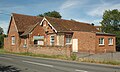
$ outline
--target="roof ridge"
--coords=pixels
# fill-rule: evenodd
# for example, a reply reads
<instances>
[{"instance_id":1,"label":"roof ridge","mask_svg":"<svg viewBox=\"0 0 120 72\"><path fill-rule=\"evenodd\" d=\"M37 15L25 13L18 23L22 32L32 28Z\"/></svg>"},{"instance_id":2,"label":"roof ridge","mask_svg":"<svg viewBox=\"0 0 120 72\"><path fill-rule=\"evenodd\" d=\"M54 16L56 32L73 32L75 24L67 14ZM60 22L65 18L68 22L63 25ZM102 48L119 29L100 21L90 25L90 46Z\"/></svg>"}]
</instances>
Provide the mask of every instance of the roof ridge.
<instances>
[{"instance_id":1,"label":"roof ridge","mask_svg":"<svg viewBox=\"0 0 120 72\"><path fill-rule=\"evenodd\" d=\"M45 18L49 18L61 20L74 22L82 23L88 25L92 25L89 23L83 22L70 20L58 18L46 16L44 16ZM27 16L39 18L43 18L43 17L37 16L26 15L24 14L12 13L14 16L14 14L18 15Z\"/></svg>"},{"instance_id":2,"label":"roof ridge","mask_svg":"<svg viewBox=\"0 0 120 72\"><path fill-rule=\"evenodd\" d=\"M73 22L82 23L82 24L91 25L90 23L82 22L78 21L74 20L76 21L64 19L52 17L44 16L45 18L49 18L61 20Z\"/></svg>"},{"instance_id":3,"label":"roof ridge","mask_svg":"<svg viewBox=\"0 0 120 72\"><path fill-rule=\"evenodd\" d=\"M26 16L39 18L43 18L44 17L36 16L28 15L24 14L12 13L13 16L16 15Z\"/></svg>"}]
</instances>

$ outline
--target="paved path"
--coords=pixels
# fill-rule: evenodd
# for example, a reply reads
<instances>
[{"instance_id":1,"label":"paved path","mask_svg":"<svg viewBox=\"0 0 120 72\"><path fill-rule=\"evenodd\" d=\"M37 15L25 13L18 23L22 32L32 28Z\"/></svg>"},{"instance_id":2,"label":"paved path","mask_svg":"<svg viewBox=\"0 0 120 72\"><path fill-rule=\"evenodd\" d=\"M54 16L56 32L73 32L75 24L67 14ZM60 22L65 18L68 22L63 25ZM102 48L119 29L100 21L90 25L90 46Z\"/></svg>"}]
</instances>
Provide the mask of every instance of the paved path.
<instances>
[{"instance_id":1,"label":"paved path","mask_svg":"<svg viewBox=\"0 0 120 72\"><path fill-rule=\"evenodd\" d=\"M0 57L0 72L120 72L120 67L116 66L100 65L95 64L81 63L72 62L57 60L49 59L39 58L29 57L21 56L11 55L5 54L1 54Z\"/></svg>"}]
</instances>

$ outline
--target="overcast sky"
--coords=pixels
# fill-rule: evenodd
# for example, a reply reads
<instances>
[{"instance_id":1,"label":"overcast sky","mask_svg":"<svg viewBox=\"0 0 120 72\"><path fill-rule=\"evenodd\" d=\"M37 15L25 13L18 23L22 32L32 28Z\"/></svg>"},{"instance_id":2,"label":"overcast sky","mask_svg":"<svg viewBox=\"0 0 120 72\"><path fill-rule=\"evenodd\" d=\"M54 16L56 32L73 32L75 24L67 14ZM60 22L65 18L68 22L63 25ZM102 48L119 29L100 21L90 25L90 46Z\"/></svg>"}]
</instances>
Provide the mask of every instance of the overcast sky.
<instances>
[{"instance_id":1,"label":"overcast sky","mask_svg":"<svg viewBox=\"0 0 120 72\"><path fill-rule=\"evenodd\" d=\"M5 33L7 32L8 27L10 19L10 14L13 13L17 13L31 15L35 15L35 16L42 13L55 10L59 12L60 12L60 15L61 13L63 19L73 19L81 22L94 23L96 25L100 25L100 23L99 23L102 19L103 12L106 10L108 10L119 9L120 11L120 0L0 0L0 27L2 27L3 28Z\"/></svg>"}]
</instances>

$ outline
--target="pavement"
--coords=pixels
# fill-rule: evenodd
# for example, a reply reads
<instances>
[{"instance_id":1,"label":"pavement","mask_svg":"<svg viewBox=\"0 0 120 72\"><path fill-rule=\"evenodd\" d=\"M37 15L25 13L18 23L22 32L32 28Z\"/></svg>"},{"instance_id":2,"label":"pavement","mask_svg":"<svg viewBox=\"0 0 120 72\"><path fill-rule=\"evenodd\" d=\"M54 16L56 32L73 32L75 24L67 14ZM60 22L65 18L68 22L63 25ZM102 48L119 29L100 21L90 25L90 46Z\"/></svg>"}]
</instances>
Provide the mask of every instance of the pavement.
<instances>
[{"instance_id":1,"label":"pavement","mask_svg":"<svg viewBox=\"0 0 120 72\"><path fill-rule=\"evenodd\" d=\"M9 55L10 54L0 54L0 72L120 72L120 66L105 65L97 64L86 63L80 62L82 63L75 62L65 61L52 59L40 58L31 57L25 56Z\"/></svg>"}]
</instances>

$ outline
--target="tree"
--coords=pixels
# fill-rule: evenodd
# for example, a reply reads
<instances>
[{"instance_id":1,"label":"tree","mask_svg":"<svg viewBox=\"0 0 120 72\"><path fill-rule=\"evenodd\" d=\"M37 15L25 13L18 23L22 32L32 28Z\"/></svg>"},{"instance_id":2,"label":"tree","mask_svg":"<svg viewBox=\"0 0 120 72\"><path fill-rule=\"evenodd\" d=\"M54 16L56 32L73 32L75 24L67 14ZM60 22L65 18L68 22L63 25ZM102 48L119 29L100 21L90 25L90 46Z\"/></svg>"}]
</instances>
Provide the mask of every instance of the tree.
<instances>
[{"instance_id":1,"label":"tree","mask_svg":"<svg viewBox=\"0 0 120 72\"><path fill-rule=\"evenodd\" d=\"M0 35L3 34L3 28L0 27Z\"/></svg>"},{"instance_id":2,"label":"tree","mask_svg":"<svg viewBox=\"0 0 120 72\"><path fill-rule=\"evenodd\" d=\"M45 16L57 18L61 18L62 17L59 12L55 11L50 11L52 12L48 11L50 12L45 12L44 14L40 14L37 16L44 17Z\"/></svg>"},{"instance_id":3,"label":"tree","mask_svg":"<svg viewBox=\"0 0 120 72\"><path fill-rule=\"evenodd\" d=\"M0 48L2 48L4 44L4 36L2 35L0 35Z\"/></svg>"},{"instance_id":4,"label":"tree","mask_svg":"<svg viewBox=\"0 0 120 72\"><path fill-rule=\"evenodd\" d=\"M3 47L4 41L3 29L3 28L0 27L0 48Z\"/></svg>"},{"instance_id":5,"label":"tree","mask_svg":"<svg viewBox=\"0 0 120 72\"><path fill-rule=\"evenodd\" d=\"M103 32L111 33L116 34L116 44L120 44L120 11L116 9L112 10L106 10L103 15L103 20L101 21L102 29Z\"/></svg>"}]
</instances>

